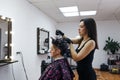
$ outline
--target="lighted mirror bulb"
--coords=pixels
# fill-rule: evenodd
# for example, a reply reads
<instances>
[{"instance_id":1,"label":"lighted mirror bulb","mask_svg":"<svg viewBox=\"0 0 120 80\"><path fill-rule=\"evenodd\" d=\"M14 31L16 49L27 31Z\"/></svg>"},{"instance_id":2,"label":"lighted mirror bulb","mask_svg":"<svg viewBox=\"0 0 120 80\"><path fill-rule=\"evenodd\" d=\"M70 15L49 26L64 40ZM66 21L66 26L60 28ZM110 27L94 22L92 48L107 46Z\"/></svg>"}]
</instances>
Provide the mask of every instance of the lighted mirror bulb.
<instances>
[{"instance_id":1,"label":"lighted mirror bulb","mask_svg":"<svg viewBox=\"0 0 120 80\"><path fill-rule=\"evenodd\" d=\"M15 56L10 56L10 60L11 58L13 61L14 57Z\"/></svg>"},{"instance_id":2,"label":"lighted mirror bulb","mask_svg":"<svg viewBox=\"0 0 120 80\"><path fill-rule=\"evenodd\" d=\"M13 44L11 42L10 46L13 47Z\"/></svg>"},{"instance_id":3,"label":"lighted mirror bulb","mask_svg":"<svg viewBox=\"0 0 120 80\"><path fill-rule=\"evenodd\" d=\"M10 31L10 34L14 34L14 32L12 31Z\"/></svg>"},{"instance_id":4,"label":"lighted mirror bulb","mask_svg":"<svg viewBox=\"0 0 120 80\"><path fill-rule=\"evenodd\" d=\"M9 57L5 56L5 60L6 59Z\"/></svg>"},{"instance_id":5,"label":"lighted mirror bulb","mask_svg":"<svg viewBox=\"0 0 120 80\"><path fill-rule=\"evenodd\" d=\"M6 42L5 46L7 47L8 45Z\"/></svg>"},{"instance_id":6,"label":"lighted mirror bulb","mask_svg":"<svg viewBox=\"0 0 120 80\"><path fill-rule=\"evenodd\" d=\"M5 31L6 36L8 33L8 31Z\"/></svg>"},{"instance_id":7,"label":"lighted mirror bulb","mask_svg":"<svg viewBox=\"0 0 120 80\"><path fill-rule=\"evenodd\" d=\"M1 19L6 19L6 17L2 16Z\"/></svg>"},{"instance_id":8,"label":"lighted mirror bulb","mask_svg":"<svg viewBox=\"0 0 120 80\"><path fill-rule=\"evenodd\" d=\"M14 19L10 19L10 21L14 22Z\"/></svg>"},{"instance_id":9,"label":"lighted mirror bulb","mask_svg":"<svg viewBox=\"0 0 120 80\"><path fill-rule=\"evenodd\" d=\"M14 57L15 56L10 56L10 60L11 58L13 61ZM8 59L8 56L5 56L5 59Z\"/></svg>"}]
</instances>

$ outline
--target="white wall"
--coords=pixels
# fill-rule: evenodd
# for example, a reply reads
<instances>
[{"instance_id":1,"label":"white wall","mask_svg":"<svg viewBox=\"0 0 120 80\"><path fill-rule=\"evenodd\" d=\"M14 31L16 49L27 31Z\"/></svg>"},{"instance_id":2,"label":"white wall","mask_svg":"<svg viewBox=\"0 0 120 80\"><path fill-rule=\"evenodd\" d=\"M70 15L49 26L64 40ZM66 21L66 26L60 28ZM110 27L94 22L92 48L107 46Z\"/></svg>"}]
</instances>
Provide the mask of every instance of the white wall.
<instances>
[{"instance_id":1,"label":"white wall","mask_svg":"<svg viewBox=\"0 0 120 80\"><path fill-rule=\"evenodd\" d=\"M29 80L38 80L39 77L41 73L40 74L41 70L40 71L41 60L42 60L46 58L46 55L37 55L37 42L36 37L37 39L36 29L37 27L41 27L49 31L50 31L50 35L54 35L56 22L55 21L51 19L43 13L38 10L38 9L34 7L29 3L25 0L0 0L0 15L2 15L13 19L12 27L13 33L14 33L12 37L12 41L13 45L12 52L14 59L17 59L19 62L13 64L0 67L0 80L15 80L13 79L12 68L13 68L15 79L16 80L26 80L25 77L24 71L23 69L20 55L16 55L16 52L21 51L23 55L25 66L28 77Z\"/></svg>"},{"instance_id":2,"label":"white wall","mask_svg":"<svg viewBox=\"0 0 120 80\"><path fill-rule=\"evenodd\" d=\"M108 37L109 36L115 40L119 41L120 43L120 36L119 38L120 32L120 23L117 21L96 21L97 25L98 39L99 50L96 50L94 59L93 63L93 67L96 68L100 68L100 66L102 63L106 63L107 65L107 59L108 55L106 53L103 49L104 45L105 45L105 41ZM79 36L78 32L79 22L72 22L74 23L69 22L71 23L59 23L57 27L57 29L58 29L62 30L65 34L67 36L71 38L76 37L78 34Z\"/></svg>"}]
</instances>

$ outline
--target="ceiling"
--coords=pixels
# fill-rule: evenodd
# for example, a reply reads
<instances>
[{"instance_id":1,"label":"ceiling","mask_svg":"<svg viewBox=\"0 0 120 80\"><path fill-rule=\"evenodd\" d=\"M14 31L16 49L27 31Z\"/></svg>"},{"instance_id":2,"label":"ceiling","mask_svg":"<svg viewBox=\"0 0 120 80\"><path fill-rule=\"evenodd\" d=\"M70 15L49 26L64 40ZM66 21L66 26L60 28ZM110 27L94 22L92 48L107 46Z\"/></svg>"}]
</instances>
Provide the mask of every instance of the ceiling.
<instances>
[{"instance_id":1,"label":"ceiling","mask_svg":"<svg viewBox=\"0 0 120 80\"><path fill-rule=\"evenodd\" d=\"M81 11L92 10L97 10L97 14L94 16L87 16L85 17L91 17L95 19L96 20L120 20L120 0L26 0L32 4L44 13L56 21L56 22L60 23L65 22L74 22L78 21L82 18L86 18L84 17L86 16L83 17L84 16L70 17L64 17L62 13L60 12L59 7L63 7L78 6L79 12Z\"/></svg>"}]
</instances>

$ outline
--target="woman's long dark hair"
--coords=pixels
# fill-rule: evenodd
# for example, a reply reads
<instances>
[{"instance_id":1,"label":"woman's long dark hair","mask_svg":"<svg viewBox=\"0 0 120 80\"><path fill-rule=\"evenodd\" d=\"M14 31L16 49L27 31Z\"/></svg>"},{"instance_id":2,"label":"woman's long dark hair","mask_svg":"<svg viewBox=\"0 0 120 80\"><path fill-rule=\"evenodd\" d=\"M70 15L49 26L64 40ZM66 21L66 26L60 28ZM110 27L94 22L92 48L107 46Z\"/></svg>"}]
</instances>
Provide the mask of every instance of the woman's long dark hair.
<instances>
[{"instance_id":1,"label":"woman's long dark hair","mask_svg":"<svg viewBox=\"0 0 120 80\"><path fill-rule=\"evenodd\" d=\"M95 49L98 49L97 36L96 22L95 21L93 18L83 18L85 19L81 19L80 22L83 21L85 26L86 26L86 28L88 32L88 36L95 41L96 44ZM82 38L81 37L81 39L82 39Z\"/></svg>"}]
</instances>

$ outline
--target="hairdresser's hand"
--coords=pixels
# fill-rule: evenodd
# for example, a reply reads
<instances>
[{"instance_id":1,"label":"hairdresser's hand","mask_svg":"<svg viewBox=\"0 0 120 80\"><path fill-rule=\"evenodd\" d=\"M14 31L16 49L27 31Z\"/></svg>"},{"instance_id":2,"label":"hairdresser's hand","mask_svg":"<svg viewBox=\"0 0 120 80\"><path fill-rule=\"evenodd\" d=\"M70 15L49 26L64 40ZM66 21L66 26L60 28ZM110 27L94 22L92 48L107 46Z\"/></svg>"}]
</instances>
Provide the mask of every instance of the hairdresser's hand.
<instances>
[{"instance_id":1,"label":"hairdresser's hand","mask_svg":"<svg viewBox=\"0 0 120 80\"><path fill-rule=\"evenodd\" d=\"M57 29L55 34L58 35L64 36L64 33L62 31L58 30Z\"/></svg>"},{"instance_id":2,"label":"hairdresser's hand","mask_svg":"<svg viewBox=\"0 0 120 80\"><path fill-rule=\"evenodd\" d=\"M68 44L69 44L73 43L71 39L67 38L63 38L65 39L65 42L66 40Z\"/></svg>"}]
</instances>

